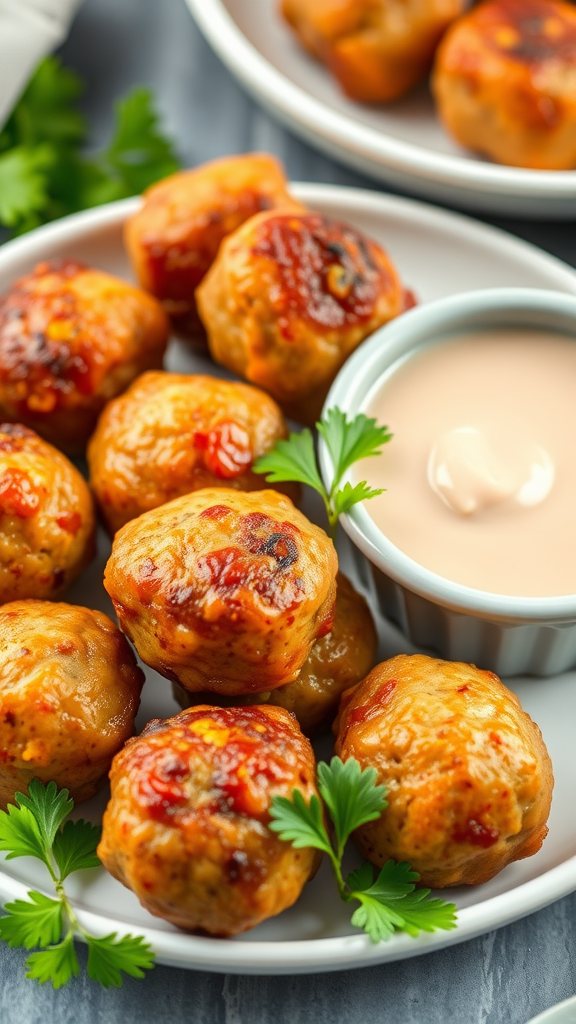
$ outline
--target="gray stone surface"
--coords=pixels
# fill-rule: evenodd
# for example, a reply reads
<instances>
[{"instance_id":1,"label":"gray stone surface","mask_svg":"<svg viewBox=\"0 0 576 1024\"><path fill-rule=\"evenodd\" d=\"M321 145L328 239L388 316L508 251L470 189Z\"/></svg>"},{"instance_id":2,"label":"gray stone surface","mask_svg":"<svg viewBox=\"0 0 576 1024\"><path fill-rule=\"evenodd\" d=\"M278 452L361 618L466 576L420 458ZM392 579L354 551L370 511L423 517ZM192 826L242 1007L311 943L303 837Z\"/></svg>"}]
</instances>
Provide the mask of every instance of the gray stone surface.
<instances>
[{"instance_id":1,"label":"gray stone surface","mask_svg":"<svg viewBox=\"0 0 576 1024\"><path fill-rule=\"evenodd\" d=\"M129 979L121 990L104 991L83 977L59 992L24 980L25 953L0 946L0 1024L267 1024L524 1024L531 1016L576 992L576 898L575 894L510 927L438 953L385 966L335 974L292 977L230 977L158 967L145 983ZM151 86L185 163L194 164L222 154L256 148L274 152L283 159L292 178L379 187L318 154L277 125L251 102L209 49L192 22L182 0L86 0L63 52L65 60L87 80L85 107L93 127L93 144L103 145L110 129L112 101L137 83ZM576 266L576 224L492 221L540 245Z\"/></svg>"}]
</instances>

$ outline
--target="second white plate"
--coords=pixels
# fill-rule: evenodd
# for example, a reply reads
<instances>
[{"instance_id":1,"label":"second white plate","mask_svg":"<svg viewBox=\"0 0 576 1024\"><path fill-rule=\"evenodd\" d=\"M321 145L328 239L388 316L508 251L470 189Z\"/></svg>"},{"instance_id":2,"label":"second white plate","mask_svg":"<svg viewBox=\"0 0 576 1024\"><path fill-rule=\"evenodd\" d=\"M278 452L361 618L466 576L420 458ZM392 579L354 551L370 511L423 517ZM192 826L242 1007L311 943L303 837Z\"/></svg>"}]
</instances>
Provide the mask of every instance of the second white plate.
<instances>
[{"instance_id":1,"label":"second white plate","mask_svg":"<svg viewBox=\"0 0 576 1024\"><path fill-rule=\"evenodd\" d=\"M576 210L576 171L538 171L497 165L483 160L457 146L447 135L437 118L431 97L425 85L393 104L372 105L356 103L346 98L326 68L307 55L279 14L279 0L186 0L193 17L216 52L254 97L313 146L367 174L407 191L454 206L512 216L541 217L574 217Z\"/></svg>"},{"instance_id":2,"label":"second white plate","mask_svg":"<svg viewBox=\"0 0 576 1024\"><path fill-rule=\"evenodd\" d=\"M95 934L139 932L151 942L161 962L191 968L243 974L277 974L338 970L409 957L465 940L529 914L576 889L576 823L573 813L573 722L576 717L576 675L575 671L551 680L521 679L511 682L526 708L541 727L554 764L556 782L549 835L539 855L509 867L485 886L458 890L445 894L459 905L459 928L413 939L403 934L376 946L349 925L349 908L338 902L327 863L291 909L235 940L212 939L185 934L146 913L132 894L100 869L70 879L70 892L81 921ZM576 273L559 261L520 241L467 219L414 202L356 190L314 185L297 185L293 191L311 208L354 224L385 245L406 282L423 302L459 291L502 285L549 288L576 294ZM64 219L0 248L0 293L41 260L70 256L130 279L131 273L122 242L122 224L140 201L129 200ZM23 898L28 888L48 885L39 863L24 859L0 863L0 900ZM64 599L112 612L101 582L110 545L102 533L98 558ZM138 727L153 717L166 717L177 712L168 681L148 669ZM174 342L168 351L168 369L183 372L220 372L207 359L192 355L187 348ZM378 622L382 658L408 649L406 641L385 621ZM370 590L364 562L352 560L345 544L340 551L341 565L361 590ZM78 809L79 815L99 820L107 795L103 793ZM329 738L321 756L330 757Z\"/></svg>"}]
</instances>

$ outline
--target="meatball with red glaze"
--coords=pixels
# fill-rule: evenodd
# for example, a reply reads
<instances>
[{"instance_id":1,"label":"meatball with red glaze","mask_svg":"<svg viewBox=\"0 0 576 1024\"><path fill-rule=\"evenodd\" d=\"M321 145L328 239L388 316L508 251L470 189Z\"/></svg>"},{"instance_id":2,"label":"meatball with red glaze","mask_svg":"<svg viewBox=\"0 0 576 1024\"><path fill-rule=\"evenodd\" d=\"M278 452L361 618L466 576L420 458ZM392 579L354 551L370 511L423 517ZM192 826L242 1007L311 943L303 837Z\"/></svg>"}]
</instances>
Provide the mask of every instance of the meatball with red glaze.
<instances>
[{"instance_id":1,"label":"meatball with red glaze","mask_svg":"<svg viewBox=\"0 0 576 1024\"><path fill-rule=\"evenodd\" d=\"M331 630L336 592L337 556L332 542L322 530L307 520L287 498L274 491L242 492L221 488L196 491L153 510L126 524L116 535L103 582L114 605L121 626L147 664L189 690L233 694L265 692L296 679L315 640Z\"/></svg>"},{"instance_id":2,"label":"meatball with red glaze","mask_svg":"<svg viewBox=\"0 0 576 1024\"><path fill-rule=\"evenodd\" d=\"M365 857L380 868L389 858L409 862L427 887L483 884L512 862L537 854L545 837L553 787L552 765L539 729L495 674L468 664L443 661L420 655L400 655L377 666L363 682L342 697L335 748L343 762L353 756L364 768L375 767L379 782L386 785L388 805L379 819L357 828L354 839Z\"/></svg>"},{"instance_id":3,"label":"meatball with red glaze","mask_svg":"<svg viewBox=\"0 0 576 1024\"><path fill-rule=\"evenodd\" d=\"M105 614L75 605L28 600L9 603L0 608L0 807L13 802L16 791L25 792L31 780L36 777L45 784L52 780L68 790L76 802L90 798L105 780L113 758L133 732L144 676L126 639Z\"/></svg>"},{"instance_id":4,"label":"meatball with red glaze","mask_svg":"<svg viewBox=\"0 0 576 1024\"><path fill-rule=\"evenodd\" d=\"M293 904L317 865L316 850L295 848L269 830L271 800L276 796L290 797L296 788L308 803L316 792L314 755L308 740L302 735L293 716L280 708L262 707L221 709L202 705L164 721L153 721L115 757L110 775L112 792L103 820L103 834L97 853L109 872L135 893L146 910L180 927L228 937L250 929Z\"/></svg>"},{"instance_id":5,"label":"meatball with red glaze","mask_svg":"<svg viewBox=\"0 0 576 1024\"><path fill-rule=\"evenodd\" d=\"M484 0L452 26L438 50L432 83L439 114L447 129L459 143L504 164L543 170L569 170L576 167L576 8L563 0Z\"/></svg>"},{"instance_id":6,"label":"meatball with red glaze","mask_svg":"<svg viewBox=\"0 0 576 1024\"><path fill-rule=\"evenodd\" d=\"M60 594L79 574L95 554L95 519L91 495L88 486L79 472L65 456L23 425L0 423L0 604L22 598L52 598Z\"/></svg>"},{"instance_id":7,"label":"meatball with red glaze","mask_svg":"<svg viewBox=\"0 0 576 1024\"><path fill-rule=\"evenodd\" d=\"M335 716L342 693L365 677L374 664L377 648L377 635L367 602L354 588L346 576L339 572L337 578L337 590L333 624L330 632L316 641L298 676L293 682L265 693L228 697L218 696L218 706L265 704L282 707L294 714L305 734L311 736L330 727ZM173 684L174 696L183 708L215 698L213 694L192 694L178 684Z\"/></svg>"},{"instance_id":8,"label":"meatball with red glaze","mask_svg":"<svg viewBox=\"0 0 576 1024\"><path fill-rule=\"evenodd\" d=\"M281 410L269 396L253 387L208 376L150 372L139 377L123 395L109 403L102 414L88 448L90 482L109 530L113 533L130 520L181 495L206 487L223 486L240 490L261 490L263 478L252 471L254 461L271 450L279 439L286 438L288 433ZM277 488L295 498L298 494L298 487L287 484Z\"/></svg>"},{"instance_id":9,"label":"meatball with red glaze","mask_svg":"<svg viewBox=\"0 0 576 1024\"><path fill-rule=\"evenodd\" d=\"M283 207L303 209L289 193L282 167L276 159L266 154L253 153L223 158L173 175L154 185L145 192L142 208L128 220L125 230L126 246L141 285L160 300L179 334L197 341L205 341L205 331L198 316L194 293L216 256L222 240L252 216L263 211Z\"/></svg>"},{"instance_id":10,"label":"meatball with red glaze","mask_svg":"<svg viewBox=\"0 0 576 1024\"><path fill-rule=\"evenodd\" d=\"M289 415L302 422L313 423L317 419L331 383L348 356L367 335L405 310L405 295L394 265L380 246L354 228L314 213L270 212L254 217L223 242L216 260L196 294L200 313L207 330L210 351L217 362L271 393Z\"/></svg>"},{"instance_id":11,"label":"meatball with red glaze","mask_svg":"<svg viewBox=\"0 0 576 1024\"><path fill-rule=\"evenodd\" d=\"M426 75L441 36L448 26L464 10L467 0L281 0L282 14L294 29L305 47L315 56L325 63L348 96L361 102L385 102L394 100L403 95Z\"/></svg>"},{"instance_id":12,"label":"meatball with red glaze","mask_svg":"<svg viewBox=\"0 0 576 1024\"><path fill-rule=\"evenodd\" d=\"M119 279L71 260L39 264L33 272L15 282L9 292L0 299L0 419L24 423L57 447L71 454L81 453L106 402L123 391L136 376L147 369L160 368L168 339L168 324L161 306L150 296Z\"/></svg>"}]
</instances>

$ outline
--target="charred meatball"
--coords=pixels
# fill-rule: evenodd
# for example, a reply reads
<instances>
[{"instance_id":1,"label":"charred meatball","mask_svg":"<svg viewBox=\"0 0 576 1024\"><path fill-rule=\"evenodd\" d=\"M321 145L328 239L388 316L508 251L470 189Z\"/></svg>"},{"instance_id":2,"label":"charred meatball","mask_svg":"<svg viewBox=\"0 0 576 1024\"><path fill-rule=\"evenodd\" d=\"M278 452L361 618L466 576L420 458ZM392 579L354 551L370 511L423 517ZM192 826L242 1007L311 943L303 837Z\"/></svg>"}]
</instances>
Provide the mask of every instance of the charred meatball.
<instances>
[{"instance_id":1,"label":"charred meatball","mask_svg":"<svg viewBox=\"0 0 576 1024\"><path fill-rule=\"evenodd\" d=\"M69 453L82 452L105 403L123 391L138 374L147 369L160 367L168 338L168 324L161 306L151 297L121 280L73 261L40 263L33 272L17 281L0 301L0 417L6 421L24 423L57 447Z\"/></svg>"},{"instance_id":2,"label":"charred meatball","mask_svg":"<svg viewBox=\"0 0 576 1024\"><path fill-rule=\"evenodd\" d=\"M200 313L207 329L210 351L217 362L270 392L290 415L304 423L316 421L331 383L347 357L368 334L404 310L404 296L398 275L390 259L380 247L357 230L317 214L271 213L255 216L224 242L217 259L197 293Z\"/></svg>"},{"instance_id":3,"label":"charred meatball","mask_svg":"<svg viewBox=\"0 0 576 1024\"><path fill-rule=\"evenodd\" d=\"M231 694L267 691L296 679L316 639L331 630L336 588L337 557L331 539L296 510L289 499L273 491L240 492L227 489L205 489L179 498L128 523L116 534L104 581L123 629L134 643L142 659L165 676L192 690Z\"/></svg>"},{"instance_id":4,"label":"charred meatball","mask_svg":"<svg viewBox=\"0 0 576 1024\"><path fill-rule=\"evenodd\" d=\"M380 867L390 858L410 862L425 886L437 887L485 883L511 862L536 854L545 838L553 785L552 765L538 727L523 710L516 696L506 689L496 675L467 664L442 661L423 656L398 656L376 667L365 680L343 697L335 749L344 761L354 756L363 767L373 766L388 790L388 805L381 818L358 829L354 836L364 856Z\"/></svg>"},{"instance_id":5,"label":"charred meatball","mask_svg":"<svg viewBox=\"0 0 576 1024\"><path fill-rule=\"evenodd\" d=\"M15 791L25 791L33 777L45 783L51 780L68 789L75 802L91 797L105 779L114 755L132 734L144 677L125 638L114 624L102 613L73 605L29 600L12 602L0 608L0 806L14 801Z\"/></svg>"},{"instance_id":6,"label":"charred meatball","mask_svg":"<svg viewBox=\"0 0 576 1024\"><path fill-rule=\"evenodd\" d=\"M308 800L316 793L314 756L309 741L304 738L293 716L280 708L264 707L221 709L202 705L163 722L155 720L115 758L111 773L112 796L103 820L103 836L97 852L109 873L135 892L146 910L180 927L227 937L245 931L293 904L316 866L315 850L295 849L268 829L270 804L274 796L290 797L295 788Z\"/></svg>"},{"instance_id":7,"label":"charred meatball","mask_svg":"<svg viewBox=\"0 0 576 1024\"><path fill-rule=\"evenodd\" d=\"M267 693L230 697L219 696L217 703L224 706L236 705L267 704L282 707L294 714L303 732L311 736L329 727L334 719L342 693L365 677L374 664L377 647L377 637L372 617L366 602L342 573L338 573L336 601L333 625L330 633L315 642L297 678L291 683ZM192 694L178 684L173 684L174 696L184 709L215 696L208 694Z\"/></svg>"},{"instance_id":8,"label":"charred meatball","mask_svg":"<svg viewBox=\"0 0 576 1024\"><path fill-rule=\"evenodd\" d=\"M403 95L427 73L436 47L445 29L465 8L467 0L282 0L282 12L308 50L326 64L349 97L362 102L379 102L393 100Z\"/></svg>"},{"instance_id":9,"label":"charred meatball","mask_svg":"<svg viewBox=\"0 0 576 1024\"><path fill-rule=\"evenodd\" d=\"M102 414L88 449L90 481L108 528L113 533L130 520L181 495L206 487L226 486L241 490L260 490L263 478L252 471L253 461L273 448L277 440L287 436L285 421L277 404L262 391L244 384L227 382L208 376L150 372L136 380L124 395L109 403ZM297 498L298 491L294 484L278 488Z\"/></svg>"},{"instance_id":10,"label":"charred meatball","mask_svg":"<svg viewBox=\"0 0 576 1024\"><path fill-rule=\"evenodd\" d=\"M53 598L64 590L78 575L94 555L95 520L91 496L86 482L66 457L21 424L0 424L0 604L20 598Z\"/></svg>"},{"instance_id":11,"label":"charred meatball","mask_svg":"<svg viewBox=\"0 0 576 1024\"><path fill-rule=\"evenodd\" d=\"M282 168L273 157L258 153L224 158L171 176L147 189L142 207L127 223L125 231L126 246L141 285L160 300L178 333L196 340L205 340L204 329L198 317L194 293L216 256L221 241L249 218L262 211L282 207L303 208L289 194Z\"/></svg>"},{"instance_id":12,"label":"charred meatball","mask_svg":"<svg viewBox=\"0 0 576 1024\"><path fill-rule=\"evenodd\" d=\"M451 28L438 51L433 83L439 114L448 130L458 142L499 162L528 168L558 170L576 168L576 7L562 0L487 0L476 7Z\"/></svg>"}]
</instances>

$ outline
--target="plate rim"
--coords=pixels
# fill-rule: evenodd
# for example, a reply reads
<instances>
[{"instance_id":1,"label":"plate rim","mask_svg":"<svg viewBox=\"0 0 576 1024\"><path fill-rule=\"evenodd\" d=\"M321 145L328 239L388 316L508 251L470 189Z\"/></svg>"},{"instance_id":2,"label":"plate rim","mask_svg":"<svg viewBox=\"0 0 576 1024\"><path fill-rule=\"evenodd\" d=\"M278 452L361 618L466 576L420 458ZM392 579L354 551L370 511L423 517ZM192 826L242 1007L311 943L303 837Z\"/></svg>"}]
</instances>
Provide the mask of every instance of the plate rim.
<instances>
[{"instance_id":1,"label":"plate rim","mask_svg":"<svg viewBox=\"0 0 576 1024\"><path fill-rule=\"evenodd\" d=\"M449 154L444 154L397 139L384 132L380 132L329 106L292 81L272 64L246 37L228 10L223 0L186 0L187 5L199 28L217 54L251 92L276 109L285 117L302 125L309 133L318 134L332 144L350 151L356 156L375 162L396 172L406 172L422 180L445 186L455 186L469 190L478 189L488 196L563 200L576 198L576 171L543 171L499 165Z\"/></svg>"},{"instance_id":2,"label":"plate rim","mask_svg":"<svg viewBox=\"0 0 576 1024\"><path fill-rule=\"evenodd\" d=\"M459 925L454 931L422 935L415 939L399 934L388 944L373 945L365 934L360 932L320 939L267 940L241 941L191 936L177 931L166 931L139 923L132 927L152 943L158 963L219 973L264 974L314 973L350 969L403 959L442 949L470 939L529 915L576 890L576 854L535 878L459 911ZM437 227L455 234L498 242L499 251L507 251L515 259L557 276L561 290L576 294L576 271L556 257L499 229L477 222L473 218L440 209L428 203L364 189L299 182L291 185L295 194L313 206L316 202L342 205L347 208L342 214L376 212L382 217L390 216L432 228ZM141 202L138 196L75 214L43 226L0 247L0 270L4 270L13 260L41 258L44 245L75 241L122 224ZM97 936L131 928L127 923L83 908L76 901L75 905L80 922ZM31 885L5 872L0 866L0 902L25 897Z\"/></svg>"}]
</instances>

